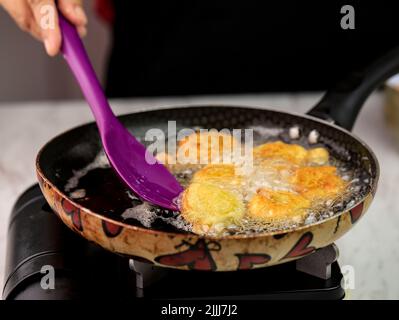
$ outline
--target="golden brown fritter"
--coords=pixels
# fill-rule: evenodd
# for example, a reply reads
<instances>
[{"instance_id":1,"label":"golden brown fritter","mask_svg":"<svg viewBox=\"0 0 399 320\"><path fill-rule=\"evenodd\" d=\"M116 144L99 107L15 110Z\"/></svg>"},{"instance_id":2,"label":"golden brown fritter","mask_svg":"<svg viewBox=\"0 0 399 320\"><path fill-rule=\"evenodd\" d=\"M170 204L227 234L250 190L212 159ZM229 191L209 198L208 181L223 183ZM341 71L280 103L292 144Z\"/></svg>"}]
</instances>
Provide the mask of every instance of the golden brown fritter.
<instances>
[{"instance_id":1,"label":"golden brown fritter","mask_svg":"<svg viewBox=\"0 0 399 320\"><path fill-rule=\"evenodd\" d=\"M307 153L306 149L299 145L295 144L287 144L278 140L277 142L267 143L254 148L254 157L260 159L258 158L267 159L279 159L284 160L293 164L297 164L297 165L301 164L306 161Z\"/></svg>"},{"instance_id":2,"label":"golden brown fritter","mask_svg":"<svg viewBox=\"0 0 399 320\"><path fill-rule=\"evenodd\" d=\"M251 199L248 205L248 214L250 217L263 222L273 222L289 220L297 222L303 221L307 214L307 210L310 206L310 201L299 194L293 192L281 190L277 191L264 188L257 191L257 194Z\"/></svg>"},{"instance_id":3,"label":"golden brown fritter","mask_svg":"<svg viewBox=\"0 0 399 320\"><path fill-rule=\"evenodd\" d=\"M178 156L179 162L193 163L197 164L222 163L230 162L232 155L237 148L241 148L241 144L231 135L226 133L215 131L210 131L206 132L199 132L189 135L179 142L178 147Z\"/></svg>"},{"instance_id":4,"label":"golden brown fritter","mask_svg":"<svg viewBox=\"0 0 399 320\"><path fill-rule=\"evenodd\" d=\"M320 148L309 149L307 155L306 160L309 164L324 165L328 163L329 159L329 155L328 151L324 148L318 147Z\"/></svg>"},{"instance_id":5,"label":"golden brown fritter","mask_svg":"<svg viewBox=\"0 0 399 320\"><path fill-rule=\"evenodd\" d=\"M321 166L317 167L302 167L297 169L293 177L292 181L297 192L298 192L311 201L324 200L336 197L340 193L342 193L346 185L345 181L339 176L338 176L336 167L330 166Z\"/></svg>"},{"instance_id":6,"label":"golden brown fritter","mask_svg":"<svg viewBox=\"0 0 399 320\"><path fill-rule=\"evenodd\" d=\"M181 213L184 218L193 225L193 232L200 234L206 233L210 231L215 232L219 232L229 225L238 224L241 220L245 213L245 208L242 200L240 196L232 191L212 184L204 183L192 183L183 193L181 209Z\"/></svg>"},{"instance_id":7,"label":"golden brown fritter","mask_svg":"<svg viewBox=\"0 0 399 320\"><path fill-rule=\"evenodd\" d=\"M238 186L241 182L241 178L236 172L235 166L231 164L210 164L195 173L192 181L202 183L200 182L205 182L223 186Z\"/></svg>"},{"instance_id":8,"label":"golden brown fritter","mask_svg":"<svg viewBox=\"0 0 399 320\"><path fill-rule=\"evenodd\" d=\"M200 234L217 234L230 225L243 226L242 224L255 222L270 223L292 222L297 223L303 222L312 206L319 205L321 201L336 197L339 193L343 192L346 184L338 175L335 167L326 165L329 161L329 154L326 148L315 148L308 150L297 144L288 144L278 141L257 146L253 151L255 161L253 166L248 167L240 165L212 163L205 166L196 166L193 177L188 188L183 192L181 211L184 218L193 225L193 232ZM199 144L200 134L196 133L180 143L179 148L189 148L182 151L187 152L195 148L200 154L194 154L195 162L204 155L211 161L210 152L220 153L226 140L217 145L207 145L203 146ZM227 143L233 145L237 143L232 136L228 136ZM168 155L161 155L165 162L168 163ZM214 133L217 140L221 138L220 133ZM206 139L211 137L206 133L202 137Z\"/></svg>"}]
</instances>

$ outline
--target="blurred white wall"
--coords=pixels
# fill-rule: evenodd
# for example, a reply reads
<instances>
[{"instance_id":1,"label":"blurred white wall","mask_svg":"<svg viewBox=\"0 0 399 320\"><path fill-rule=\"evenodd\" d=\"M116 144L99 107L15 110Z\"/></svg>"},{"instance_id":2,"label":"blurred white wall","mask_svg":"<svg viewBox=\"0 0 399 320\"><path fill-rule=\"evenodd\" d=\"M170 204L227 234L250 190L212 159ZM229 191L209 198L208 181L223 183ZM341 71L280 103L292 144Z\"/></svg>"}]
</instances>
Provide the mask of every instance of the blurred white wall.
<instances>
[{"instance_id":1,"label":"blurred white wall","mask_svg":"<svg viewBox=\"0 0 399 320\"><path fill-rule=\"evenodd\" d=\"M71 99L80 98L81 94L66 64L61 56L51 58L46 55L42 44L33 39L30 35L23 33L15 24L4 10L0 7L0 102L11 101L43 100L54 99ZM99 19L92 8L93 4L91 0L85 0L85 4L89 19L88 34L84 41L95 69L101 80L104 80L104 72L106 65L110 40L110 28Z\"/></svg>"}]
</instances>

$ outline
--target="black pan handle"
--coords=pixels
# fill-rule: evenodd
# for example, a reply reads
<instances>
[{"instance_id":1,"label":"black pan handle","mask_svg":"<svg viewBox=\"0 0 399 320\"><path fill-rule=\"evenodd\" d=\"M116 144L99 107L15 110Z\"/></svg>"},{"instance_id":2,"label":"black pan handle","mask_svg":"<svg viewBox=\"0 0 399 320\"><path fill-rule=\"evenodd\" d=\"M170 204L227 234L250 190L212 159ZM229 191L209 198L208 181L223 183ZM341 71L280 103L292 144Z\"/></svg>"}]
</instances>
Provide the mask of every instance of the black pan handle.
<instances>
[{"instance_id":1,"label":"black pan handle","mask_svg":"<svg viewBox=\"0 0 399 320\"><path fill-rule=\"evenodd\" d=\"M399 72L399 47L397 47L363 69L350 74L347 78L340 82L332 89L326 92L322 98L307 114L330 121L348 130L352 129L358 114L365 101L371 93L387 79Z\"/></svg>"}]
</instances>

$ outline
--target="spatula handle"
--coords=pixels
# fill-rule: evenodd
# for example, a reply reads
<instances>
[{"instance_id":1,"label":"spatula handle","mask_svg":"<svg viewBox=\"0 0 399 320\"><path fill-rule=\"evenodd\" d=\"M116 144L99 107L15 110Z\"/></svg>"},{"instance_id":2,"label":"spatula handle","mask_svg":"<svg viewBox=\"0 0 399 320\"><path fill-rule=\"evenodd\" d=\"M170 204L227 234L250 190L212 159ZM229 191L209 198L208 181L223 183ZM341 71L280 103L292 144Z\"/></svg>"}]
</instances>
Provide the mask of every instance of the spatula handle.
<instances>
[{"instance_id":1,"label":"spatula handle","mask_svg":"<svg viewBox=\"0 0 399 320\"><path fill-rule=\"evenodd\" d=\"M364 68L351 73L333 88L327 91L320 101L307 113L320 118L332 120L341 127L351 130L358 114L365 101L374 90L390 77L399 72L399 47L396 47L384 55L374 62L368 65Z\"/></svg>"},{"instance_id":2,"label":"spatula handle","mask_svg":"<svg viewBox=\"0 0 399 320\"><path fill-rule=\"evenodd\" d=\"M61 51L63 55L81 88L82 92L86 99L93 113L99 128L100 134L104 133L105 124L115 118L99 81L91 64L86 51L75 27L63 16L61 12L58 12L59 16L59 22L62 38L62 44Z\"/></svg>"}]
</instances>

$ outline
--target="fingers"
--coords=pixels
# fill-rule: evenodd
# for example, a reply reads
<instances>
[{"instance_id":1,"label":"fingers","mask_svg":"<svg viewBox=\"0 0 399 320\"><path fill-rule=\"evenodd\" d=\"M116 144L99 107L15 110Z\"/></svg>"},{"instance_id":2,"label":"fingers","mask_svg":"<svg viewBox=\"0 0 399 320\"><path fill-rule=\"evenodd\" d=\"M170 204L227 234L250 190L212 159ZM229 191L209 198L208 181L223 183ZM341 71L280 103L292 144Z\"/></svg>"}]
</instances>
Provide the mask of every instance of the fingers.
<instances>
[{"instance_id":1,"label":"fingers","mask_svg":"<svg viewBox=\"0 0 399 320\"><path fill-rule=\"evenodd\" d=\"M50 56L54 56L59 52L61 45L61 35L58 23L58 17L55 0L0 0L0 3L16 22L21 29L30 33L37 39L43 41L47 52ZM59 0L58 5L59 9L68 20L77 27L79 34L83 37L87 32L86 26L87 24L87 17L83 10L82 4L82 0Z\"/></svg>"},{"instance_id":2,"label":"fingers","mask_svg":"<svg viewBox=\"0 0 399 320\"><path fill-rule=\"evenodd\" d=\"M82 2L81 0L58 0L58 6L60 10L67 19L76 26L80 35L84 36L87 32L86 26L88 21L85 13L83 9Z\"/></svg>"},{"instance_id":3,"label":"fingers","mask_svg":"<svg viewBox=\"0 0 399 320\"><path fill-rule=\"evenodd\" d=\"M22 30L28 32L37 39L42 40L40 27L37 24L34 17L30 7L25 0L1 0L0 3L13 19Z\"/></svg>"},{"instance_id":4,"label":"fingers","mask_svg":"<svg viewBox=\"0 0 399 320\"><path fill-rule=\"evenodd\" d=\"M85 26L80 26L76 28L78 29L77 30L81 38L85 37L87 34L87 27Z\"/></svg>"},{"instance_id":5,"label":"fingers","mask_svg":"<svg viewBox=\"0 0 399 320\"><path fill-rule=\"evenodd\" d=\"M61 36L58 23L58 17L54 0L27 0L37 24L41 30L41 34L47 53L51 56L55 56L59 52L61 45Z\"/></svg>"}]
</instances>

